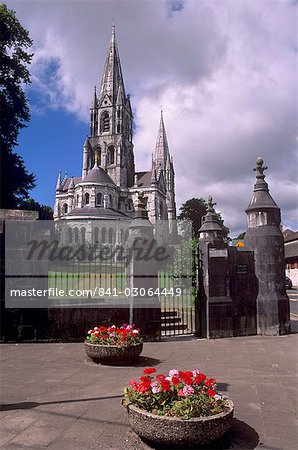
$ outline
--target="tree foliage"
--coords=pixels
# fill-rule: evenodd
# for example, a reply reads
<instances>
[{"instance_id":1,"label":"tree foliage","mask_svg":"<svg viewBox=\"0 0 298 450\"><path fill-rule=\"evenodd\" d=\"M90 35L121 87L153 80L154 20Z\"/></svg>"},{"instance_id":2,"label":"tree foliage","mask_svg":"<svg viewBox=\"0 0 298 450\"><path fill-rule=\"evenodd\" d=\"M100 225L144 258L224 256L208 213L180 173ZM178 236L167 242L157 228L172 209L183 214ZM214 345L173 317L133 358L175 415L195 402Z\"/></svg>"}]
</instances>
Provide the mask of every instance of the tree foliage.
<instances>
[{"instance_id":1,"label":"tree foliage","mask_svg":"<svg viewBox=\"0 0 298 450\"><path fill-rule=\"evenodd\" d=\"M19 206L21 201L28 198L28 191L35 186L35 179L34 175L26 170L22 157L13 151L13 148L18 145L18 137L20 129L24 128L30 119L29 109L23 86L30 83L30 75L27 67L31 62L33 54L27 51L32 44L28 31L24 29L16 17L14 11L8 9L6 5L0 3L0 58L1 62L0 83L1 127L0 141L1 147L1 206L5 208L14 208Z\"/></svg>"},{"instance_id":2,"label":"tree foliage","mask_svg":"<svg viewBox=\"0 0 298 450\"><path fill-rule=\"evenodd\" d=\"M24 210L37 211L39 212L39 219L42 220L53 220L53 211L51 207L44 205L42 205L38 202L31 198L25 201L24 201L20 204L20 208Z\"/></svg>"},{"instance_id":3,"label":"tree foliage","mask_svg":"<svg viewBox=\"0 0 298 450\"><path fill-rule=\"evenodd\" d=\"M199 238L199 230L202 224L202 217L207 214L207 202L203 198L197 199L199 198L193 198L186 201L180 208L180 213L177 219L184 220L190 220L192 223L193 236L197 239ZM222 227L223 231L224 240L231 240L228 238L229 230L225 225L220 213L216 213L218 220L220 226Z\"/></svg>"}]
</instances>

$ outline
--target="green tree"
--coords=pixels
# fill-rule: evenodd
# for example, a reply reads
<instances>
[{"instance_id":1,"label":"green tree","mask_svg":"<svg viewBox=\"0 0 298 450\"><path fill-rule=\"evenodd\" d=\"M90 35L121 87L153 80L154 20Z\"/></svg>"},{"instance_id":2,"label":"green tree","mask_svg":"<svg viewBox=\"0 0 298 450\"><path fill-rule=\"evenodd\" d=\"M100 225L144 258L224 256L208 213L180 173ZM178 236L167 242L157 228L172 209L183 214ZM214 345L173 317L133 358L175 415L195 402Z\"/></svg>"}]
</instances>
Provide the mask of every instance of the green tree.
<instances>
[{"instance_id":1,"label":"green tree","mask_svg":"<svg viewBox=\"0 0 298 450\"><path fill-rule=\"evenodd\" d=\"M246 232L243 232L239 234L236 238L237 239L242 240L240 239L244 239Z\"/></svg>"},{"instance_id":2,"label":"green tree","mask_svg":"<svg viewBox=\"0 0 298 450\"><path fill-rule=\"evenodd\" d=\"M1 155L1 179L0 183L1 191L1 206L4 208L17 208L23 200L29 198L28 191L35 186L35 176L26 170L22 157L13 151L14 147L18 145L18 137L20 129L24 128L30 119L29 109L23 86L30 83L30 75L27 67L31 62L33 54L28 52L28 49L32 44L28 31L24 29L16 17L14 11L8 9L6 5L0 3L0 58L1 62L0 81L1 131L0 135Z\"/></svg>"},{"instance_id":3,"label":"green tree","mask_svg":"<svg viewBox=\"0 0 298 450\"><path fill-rule=\"evenodd\" d=\"M201 198L200 199L196 198L192 198L183 203L179 210L180 212L178 219L183 220L190 220L192 223L192 227L194 236L198 238L199 236L199 230L201 226L202 221L202 217L207 214L207 205L205 200Z\"/></svg>"},{"instance_id":4,"label":"green tree","mask_svg":"<svg viewBox=\"0 0 298 450\"><path fill-rule=\"evenodd\" d=\"M42 220L53 220L53 211L51 207L44 205L42 205L38 202L31 198L25 201L24 201L20 204L20 208L24 210L37 211L39 212L39 219Z\"/></svg>"},{"instance_id":5,"label":"green tree","mask_svg":"<svg viewBox=\"0 0 298 450\"><path fill-rule=\"evenodd\" d=\"M186 201L180 208L180 213L177 219L184 220L190 220L192 223L193 236L197 239L199 238L199 230L202 224L202 217L207 214L207 202L203 198L197 199L199 198L193 198ZM231 239L228 236L229 232L229 228L226 227L220 213L216 213L219 223L223 230L223 235L226 242Z\"/></svg>"}]
</instances>

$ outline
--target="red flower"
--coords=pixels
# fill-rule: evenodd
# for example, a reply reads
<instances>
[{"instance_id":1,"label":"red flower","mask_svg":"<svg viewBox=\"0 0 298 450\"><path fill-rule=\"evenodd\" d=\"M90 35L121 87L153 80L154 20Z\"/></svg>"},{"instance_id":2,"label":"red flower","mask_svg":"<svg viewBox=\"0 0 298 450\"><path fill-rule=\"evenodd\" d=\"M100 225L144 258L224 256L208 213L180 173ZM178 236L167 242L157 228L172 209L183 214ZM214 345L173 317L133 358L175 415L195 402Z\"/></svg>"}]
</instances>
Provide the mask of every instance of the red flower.
<instances>
[{"instance_id":1,"label":"red flower","mask_svg":"<svg viewBox=\"0 0 298 450\"><path fill-rule=\"evenodd\" d=\"M172 380L173 385L175 385L176 386L180 384L180 382L178 378L174 376L173 375Z\"/></svg>"},{"instance_id":2,"label":"red flower","mask_svg":"<svg viewBox=\"0 0 298 450\"><path fill-rule=\"evenodd\" d=\"M107 327L103 326L100 326L99 329L100 332L104 332L107 331Z\"/></svg>"},{"instance_id":3,"label":"red flower","mask_svg":"<svg viewBox=\"0 0 298 450\"><path fill-rule=\"evenodd\" d=\"M108 335L107 334L103 334L102 337L103 339L107 339L108 337Z\"/></svg>"},{"instance_id":4,"label":"red flower","mask_svg":"<svg viewBox=\"0 0 298 450\"><path fill-rule=\"evenodd\" d=\"M124 334L121 338L121 341L126 341L126 337Z\"/></svg>"},{"instance_id":5,"label":"red flower","mask_svg":"<svg viewBox=\"0 0 298 450\"><path fill-rule=\"evenodd\" d=\"M201 373L199 374L197 374L195 378L196 383L199 384L205 380L206 380L207 376Z\"/></svg>"},{"instance_id":6,"label":"red flower","mask_svg":"<svg viewBox=\"0 0 298 450\"><path fill-rule=\"evenodd\" d=\"M161 387L163 391L169 391L171 390L171 386L169 380L163 379L165 380L161 380Z\"/></svg>"},{"instance_id":7,"label":"red flower","mask_svg":"<svg viewBox=\"0 0 298 450\"><path fill-rule=\"evenodd\" d=\"M146 375L149 375L156 372L156 369L154 368L147 368L142 372Z\"/></svg>"},{"instance_id":8,"label":"red flower","mask_svg":"<svg viewBox=\"0 0 298 450\"><path fill-rule=\"evenodd\" d=\"M160 381L166 380L164 379L166 378L164 374L157 374L155 378Z\"/></svg>"},{"instance_id":9,"label":"red flower","mask_svg":"<svg viewBox=\"0 0 298 450\"><path fill-rule=\"evenodd\" d=\"M213 378L208 379L205 383L205 386L210 387L211 387L215 384L216 380Z\"/></svg>"},{"instance_id":10,"label":"red flower","mask_svg":"<svg viewBox=\"0 0 298 450\"><path fill-rule=\"evenodd\" d=\"M193 372L182 372L180 376L180 378L184 383L189 385L193 384L192 373Z\"/></svg>"},{"instance_id":11,"label":"red flower","mask_svg":"<svg viewBox=\"0 0 298 450\"><path fill-rule=\"evenodd\" d=\"M137 384L136 380L130 380L130 381L129 383L134 390L137 390L138 386L138 382Z\"/></svg>"},{"instance_id":12,"label":"red flower","mask_svg":"<svg viewBox=\"0 0 298 450\"><path fill-rule=\"evenodd\" d=\"M141 376L140 379L143 383L144 382L151 383L151 381L149 377L147 376Z\"/></svg>"},{"instance_id":13,"label":"red flower","mask_svg":"<svg viewBox=\"0 0 298 450\"><path fill-rule=\"evenodd\" d=\"M217 392L212 389L208 389L206 392L206 394L210 396L214 396L216 393Z\"/></svg>"},{"instance_id":14,"label":"red flower","mask_svg":"<svg viewBox=\"0 0 298 450\"><path fill-rule=\"evenodd\" d=\"M138 393L143 393L148 392L148 391L150 387L150 381L149 383L145 382L141 382L143 383L139 383L137 389Z\"/></svg>"}]
</instances>

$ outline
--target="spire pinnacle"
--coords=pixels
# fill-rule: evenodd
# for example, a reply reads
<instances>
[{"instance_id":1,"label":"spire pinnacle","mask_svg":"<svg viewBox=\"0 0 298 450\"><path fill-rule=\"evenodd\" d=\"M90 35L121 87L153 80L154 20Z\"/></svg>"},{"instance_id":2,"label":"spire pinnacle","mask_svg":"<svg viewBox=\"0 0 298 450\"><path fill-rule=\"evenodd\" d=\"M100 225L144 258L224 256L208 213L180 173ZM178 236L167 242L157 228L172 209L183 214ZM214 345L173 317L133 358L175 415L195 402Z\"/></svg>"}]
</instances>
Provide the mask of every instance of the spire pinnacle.
<instances>
[{"instance_id":1,"label":"spire pinnacle","mask_svg":"<svg viewBox=\"0 0 298 450\"><path fill-rule=\"evenodd\" d=\"M120 60L115 34L115 25L113 22L112 29L112 33L108 51L106 59L104 71L101 84L100 92L99 96L101 102L101 98L105 95L108 95L113 104L115 104L117 97L119 86L121 86L125 98L125 92L123 79Z\"/></svg>"},{"instance_id":2,"label":"spire pinnacle","mask_svg":"<svg viewBox=\"0 0 298 450\"><path fill-rule=\"evenodd\" d=\"M159 127L156 144L155 153L155 158L154 158L157 165L160 165L165 166L167 158L169 157L169 151L166 133L163 118L163 110L161 110L160 124Z\"/></svg>"},{"instance_id":3,"label":"spire pinnacle","mask_svg":"<svg viewBox=\"0 0 298 450\"><path fill-rule=\"evenodd\" d=\"M265 181L265 178L264 171L268 169L267 168L266 166L263 166L263 159L260 157L259 156L256 160L256 167L252 170L255 171L256 171L256 178L257 180L254 186L254 190L264 190L269 192L268 185Z\"/></svg>"},{"instance_id":4,"label":"spire pinnacle","mask_svg":"<svg viewBox=\"0 0 298 450\"><path fill-rule=\"evenodd\" d=\"M59 171L57 181L56 187L56 191L60 191L61 189L61 171Z\"/></svg>"}]
</instances>

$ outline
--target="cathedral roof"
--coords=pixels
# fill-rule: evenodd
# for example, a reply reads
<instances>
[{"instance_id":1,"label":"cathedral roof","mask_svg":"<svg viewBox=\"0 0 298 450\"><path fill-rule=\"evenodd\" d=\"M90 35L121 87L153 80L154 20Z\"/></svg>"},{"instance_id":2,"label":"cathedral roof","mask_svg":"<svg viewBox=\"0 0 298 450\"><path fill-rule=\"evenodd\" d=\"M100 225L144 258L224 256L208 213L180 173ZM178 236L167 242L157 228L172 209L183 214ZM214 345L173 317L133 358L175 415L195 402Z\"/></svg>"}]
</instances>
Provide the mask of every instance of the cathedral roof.
<instances>
[{"instance_id":1,"label":"cathedral roof","mask_svg":"<svg viewBox=\"0 0 298 450\"><path fill-rule=\"evenodd\" d=\"M119 211L114 210L114 209L98 207L90 207L86 206L82 208L76 208L71 211L67 216L68 218L71 217L80 217L80 219L87 218L111 220L120 219L118 220L125 219L130 220L132 219L125 214Z\"/></svg>"},{"instance_id":2,"label":"cathedral roof","mask_svg":"<svg viewBox=\"0 0 298 450\"><path fill-rule=\"evenodd\" d=\"M136 173L137 177L137 186L140 187L150 187L151 185L151 171L147 171L149 172L138 172Z\"/></svg>"},{"instance_id":3,"label":"cathedral roof","mask_svg":"<svg viewBox=\"0 0 298 450\"><path fill-rule=\"evenodd\" d=\"M68 190L70 184L72 179L73 179L74 185L78 184L81 180L83 178L79 177L68 177L70 178L66 178L65 182L64 182L62 190L64 190L62 191Z\"/></svg>"},{"instance_id":4,"label":"cathedral roof","mask_svg":"<svg viewBox=\"0 0 298 450\"><path fill-rule=\"evenodd\" d=\"M94 166L92 170L82 179L82 182L95 183L111 184L115 184L111 178L102 168L98 166Z\"/></svg>"}]
</instances>

